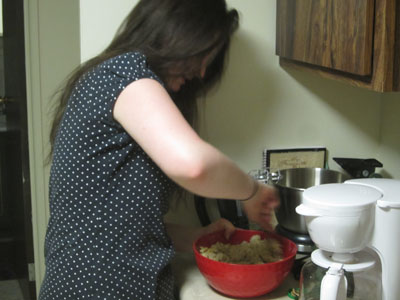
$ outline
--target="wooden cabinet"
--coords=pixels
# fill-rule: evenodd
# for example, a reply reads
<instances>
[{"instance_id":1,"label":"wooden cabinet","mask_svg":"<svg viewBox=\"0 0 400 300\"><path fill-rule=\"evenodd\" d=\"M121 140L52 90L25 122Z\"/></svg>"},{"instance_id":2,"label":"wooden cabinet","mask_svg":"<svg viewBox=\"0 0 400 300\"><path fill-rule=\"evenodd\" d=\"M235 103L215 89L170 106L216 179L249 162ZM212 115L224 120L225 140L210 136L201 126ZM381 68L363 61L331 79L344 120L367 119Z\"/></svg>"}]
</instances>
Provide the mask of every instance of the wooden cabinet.
<instances>
[{"instance_id":1,"label":"wooden cabinet","mask_svg":"<svg viewBox=\"0 0 400 300\"><path fill-rule=\"evenodd\" d=\"M371 89L379 92L400 91L400 0L277 0L276 54L280 56L280 64L284 67L294 67L315 72L323 76L348 82L354 85Z\"/></svg>"}]
</instances>

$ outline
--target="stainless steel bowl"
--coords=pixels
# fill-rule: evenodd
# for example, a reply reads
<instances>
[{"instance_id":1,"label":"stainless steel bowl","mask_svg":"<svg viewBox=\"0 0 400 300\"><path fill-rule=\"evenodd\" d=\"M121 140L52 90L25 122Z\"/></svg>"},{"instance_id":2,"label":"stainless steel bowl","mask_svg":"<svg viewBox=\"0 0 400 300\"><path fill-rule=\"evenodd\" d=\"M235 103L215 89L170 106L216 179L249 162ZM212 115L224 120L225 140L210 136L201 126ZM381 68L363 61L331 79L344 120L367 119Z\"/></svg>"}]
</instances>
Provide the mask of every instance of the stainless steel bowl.
<instances>
[{"instance_id":1,"label":"stainless steel bowl","mask_svg":"<svg viewBox=\"0 0 400 300\"><path fill-rule=\"evenodd\" d=\"M280 172L281 177L279 181L274 184L279 192L281 203L275 213L279 225L290 231L302 234L308 234L307 228L305 222L304 217L296 213L295 208L303 202L303 194L304 190L310 187L322 184L333 183L340 183L351 178L349 176L337 171L318 168L296 168L281 170Z\"/></svg>"}]
</instances>

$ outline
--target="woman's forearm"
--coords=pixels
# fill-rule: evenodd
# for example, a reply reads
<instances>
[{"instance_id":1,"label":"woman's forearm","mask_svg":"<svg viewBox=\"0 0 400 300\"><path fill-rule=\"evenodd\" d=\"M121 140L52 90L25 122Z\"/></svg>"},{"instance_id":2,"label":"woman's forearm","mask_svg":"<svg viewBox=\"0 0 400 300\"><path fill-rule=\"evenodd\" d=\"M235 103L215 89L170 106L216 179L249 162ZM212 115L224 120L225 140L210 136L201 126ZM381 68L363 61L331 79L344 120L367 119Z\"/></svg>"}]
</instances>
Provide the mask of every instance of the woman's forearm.
<instances>
[{"instance_id":1,"label":"woman's forearm","mask_svg":"<svg viewBox=\"0 0 400 300\"><path fill-rule=\"evenodd\" d=\"M186 189L196 194L206 197L212 198L235 199L245 199L249 197L254 190L255 184L254 180L247 174L240 169L237 165L226 156L218 150L205 142L198 143L198 148L194 150L192 167L197 171L192 173L192 176L175 177L174 180L180 185Z\"/></svg>"}]
</instances>

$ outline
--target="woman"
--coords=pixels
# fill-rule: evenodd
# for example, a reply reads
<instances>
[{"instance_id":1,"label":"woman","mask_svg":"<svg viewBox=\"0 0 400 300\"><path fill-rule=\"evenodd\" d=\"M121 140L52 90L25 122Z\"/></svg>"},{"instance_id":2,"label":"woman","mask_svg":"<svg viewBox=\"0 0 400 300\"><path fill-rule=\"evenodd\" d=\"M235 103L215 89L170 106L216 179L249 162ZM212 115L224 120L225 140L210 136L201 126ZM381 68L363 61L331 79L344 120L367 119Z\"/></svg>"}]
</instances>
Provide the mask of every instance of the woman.
<instances>
[{"instance_id":1,"label":"woman","mask_svg":"<svg viewBox=\"0 0 400 300\"><path fill-rule=\"evenodd\" d=\"M52 160L50 179L50 217L46 238L46 275L40 291L39 300L60 299L173 299L173 278L169 266L175 250L187 250L198 236L216 230L224 230L228 237L234 230L233 225L226 220L220 220L204 228L191 229L164 223L163 218L168 209L168 198L172 191L182 189L207 197L244 200L243 207L249 219L268 229L271 212L278 202L273 189L257 183L219 151L199 137L193 129L196 112L196 99L212 87L221 76L231 36L238 26L238 13L234 10L227 10L225 0L141 0L128 16L111 44L103 53L84 64L71 75L61 95L51 134Z\"/></svg>"}]
</instances>

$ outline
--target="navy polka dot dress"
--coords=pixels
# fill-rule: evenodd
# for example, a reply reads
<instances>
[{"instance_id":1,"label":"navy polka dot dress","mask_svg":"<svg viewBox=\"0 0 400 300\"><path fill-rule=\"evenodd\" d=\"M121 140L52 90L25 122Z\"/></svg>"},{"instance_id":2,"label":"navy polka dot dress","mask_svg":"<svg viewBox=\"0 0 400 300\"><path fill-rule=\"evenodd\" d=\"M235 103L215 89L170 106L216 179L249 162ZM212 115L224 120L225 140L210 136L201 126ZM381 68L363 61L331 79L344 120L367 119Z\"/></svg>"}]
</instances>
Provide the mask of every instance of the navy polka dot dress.
<instances>
[{"instance_id":1,"label":"navy polka dot dress","mask_svg":"<svg viewBox=\"0 0 400 300\"><path fill-rule=\"evenodd\" d=\"M171 242L167 235L162 219L168 208L167 199L174 185L161 171L139 146L112 117L112 112L115 101L123 89L130 83L141 78L153 78L160 81L147 66L145 57L139 53L127 53L106 61L84 76L78 83L71 96L56 139L50 177L50 215L45 244L46 272L40 291L39 300L86 299L112 299L125 300L157 299L168 300L173 299L173 280L169 264L174 254Z\"/></svg>"}]
</instances>

